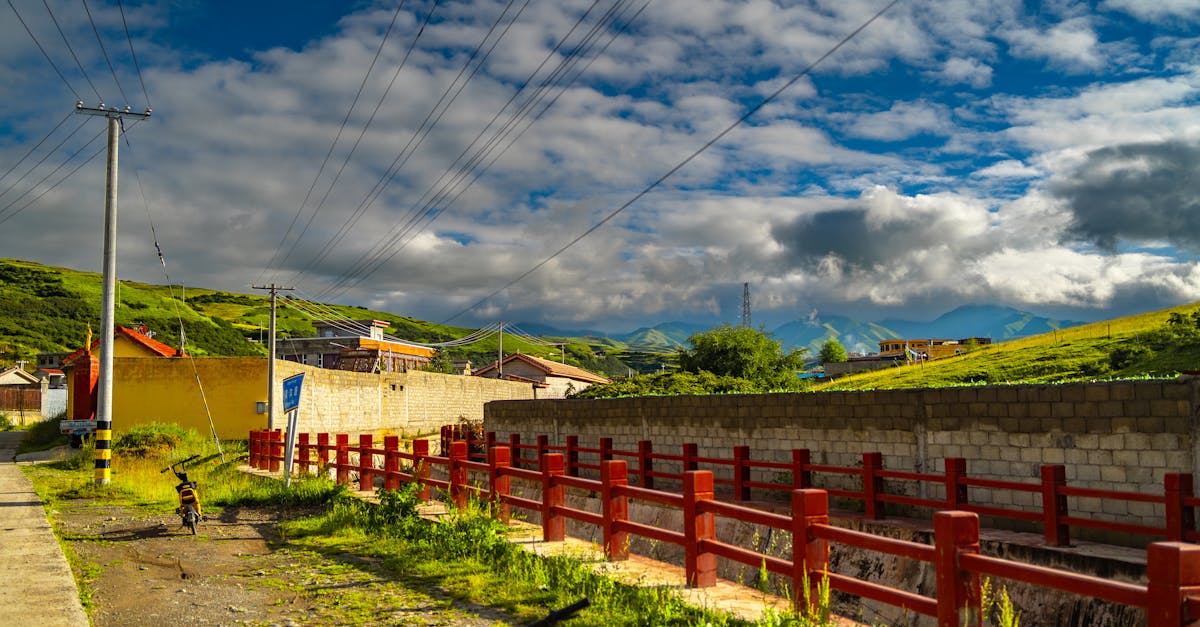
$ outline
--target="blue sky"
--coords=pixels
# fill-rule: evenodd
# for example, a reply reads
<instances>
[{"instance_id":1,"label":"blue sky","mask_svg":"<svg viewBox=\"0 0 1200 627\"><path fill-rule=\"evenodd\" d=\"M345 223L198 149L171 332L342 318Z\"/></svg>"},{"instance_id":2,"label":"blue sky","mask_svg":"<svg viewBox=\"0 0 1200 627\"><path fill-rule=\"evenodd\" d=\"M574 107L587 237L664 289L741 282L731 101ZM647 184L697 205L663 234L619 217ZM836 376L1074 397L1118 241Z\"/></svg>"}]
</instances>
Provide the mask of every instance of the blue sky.
<instances>
[{"instance_id":1,"label":"blue sky","mask_svg":"<svg viewBox=\"0 0 1200 627\"><path fill-rule=\"evenodd\" d=\"M104 170L101 158L62 178L100 147L101 120L70 115L75 99L143 109L147 93L155 115L130 130L122 151L120 276L163 283L149 227L153 220L173 282L243 292L264 281L292 285L308 298L346 302L466 326L502 320L619 330L671 320L737 322L744 282L751 282L756 325L830 315L927 320L963 304L997 304L1084 321L1200 300L1200 114L1200 0L1013 1L902 1L759 111L585 238L566 246L693 154L886 5L880 0L793 2L694 0L540 0L361 2L86 2L117 75L114 80L80 1L12 0L62 79L8 6L0 6L0 97L0 255L89 270L99 269ZM119 7L123 13L147 90L140 89Z\"/></svg>"}]
</instances>

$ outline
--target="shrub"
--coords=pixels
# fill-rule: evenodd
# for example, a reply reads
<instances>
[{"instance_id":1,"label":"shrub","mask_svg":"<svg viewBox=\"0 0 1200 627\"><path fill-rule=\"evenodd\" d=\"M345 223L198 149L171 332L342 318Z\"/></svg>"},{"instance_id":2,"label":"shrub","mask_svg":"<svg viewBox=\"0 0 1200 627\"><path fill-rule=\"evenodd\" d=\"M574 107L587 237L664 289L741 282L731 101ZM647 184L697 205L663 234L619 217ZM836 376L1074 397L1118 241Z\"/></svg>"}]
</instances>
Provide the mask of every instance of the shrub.
<instances>
[{"instance_id":1,"label":"shrub","mask_svg":"<svg viewBox=\"0 0 1200 627\"><path fill-rule=\"evenodd\" d=\"M0 431L9 431L14 428L14 424L6 413L0 413Z\"/></svg>"},{"instance_id":2,"label":"shrub","mask_svg":"<svg viewBox=\"0 0 1200 627\"><path fill-rule=\"evenodd\" d=\"M178 425L168 424L153 423L145 425L138 425L119 435L113 443L113 449L115 453L128 457L146 458L151 457L161 457L178 447L188 436L188 432Z\"/></svg>"},{"instance_id":3,"label":"shrub","mask_svg":"<svg viewBox=\"0 0 1200 627\"><path fill-rule=\"evenodd\" d=\"M1129 345L1125 346L1120 346L1112 350L1109 355L1109 364L1113 370L1121 370L1133 365L1153 355L1153 351L1146 347L1138 345Z\"/></svg>"}]
</instances>

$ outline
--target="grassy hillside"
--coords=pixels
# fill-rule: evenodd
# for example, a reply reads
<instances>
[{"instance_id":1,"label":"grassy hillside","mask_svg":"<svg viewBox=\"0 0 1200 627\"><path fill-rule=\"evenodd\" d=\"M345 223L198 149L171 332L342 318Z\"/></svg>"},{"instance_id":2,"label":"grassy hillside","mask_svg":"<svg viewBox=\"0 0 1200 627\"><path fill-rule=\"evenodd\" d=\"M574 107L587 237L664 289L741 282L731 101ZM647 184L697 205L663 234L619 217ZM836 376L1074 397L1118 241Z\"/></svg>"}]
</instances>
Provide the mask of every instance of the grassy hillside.
<instances>
[{"instance_id":1,"label":"grassy hillside","mask_svg":"<svg viewBox=\"0 0 1200 627\"><path fill-rule=\"evenodd\" d=\"M83 346L89 323L94 333L99 329L102 282L99 274L46 266L25 261L0 258L0 365L10 364L22 359L33 362L37 353L75 350ZM156 333L156 339L178 348L181 320L189 351L197 355L228 356L266 356L266 348L258 342L269 327L270 308L269 297L259 294L236 294L204 289L161 286L121 280L115 313L117 325L132 326L144 324ZM352 319L376 319L390 321L389 335L416 342L433 343L466 337L473 329L440 325L390 313L343 305L323 305L327 309ZM628 368L614 355L596 354L588 343L564 338L566 362L597 372L624 375ZM278 337L312 337L314 316L282 303L277 312ZM495 360L499 337L493 336L470 346L447 350L446 359L470 359L477 369ZM511 335L504 336L504 353L520 352L559 361L564 354L557 348L528 342Z\"/></svg>"},{"instance_id":2,"label":"grassy hillside","mask_svg":"<svg viewBox=\"0 0 1200 627\"><path fill-rule=\"evenodd\" d=\"M1193 338L1197 333L1191 317L1200 307L1198 303L1111 320L1082 325L1029 337L981 347L965 355L925 363L851 375L814 386L814 390L850 390L911 388L1013 383L1043 383L1118 378L1155 377L1171 377L1184 370L1200 369L1200 338ZM1182 334L1172 330L1168 322L1173 313L1188 319Z\"/></svg>"}]
</instances>

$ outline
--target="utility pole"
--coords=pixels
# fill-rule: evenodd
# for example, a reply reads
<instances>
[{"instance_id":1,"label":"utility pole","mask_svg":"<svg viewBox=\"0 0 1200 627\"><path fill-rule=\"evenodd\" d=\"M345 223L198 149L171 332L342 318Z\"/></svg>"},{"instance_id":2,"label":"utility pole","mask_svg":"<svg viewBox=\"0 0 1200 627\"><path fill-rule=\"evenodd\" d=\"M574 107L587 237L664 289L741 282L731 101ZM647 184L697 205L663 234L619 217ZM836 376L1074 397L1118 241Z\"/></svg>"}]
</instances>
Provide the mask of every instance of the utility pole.
<instances>
[{"instance_id":1,"label":"utility pole","mask_svg":"<svg viewBox=\"0 0 1200 627\"><path fill-rule=\"evenodd\" d=\"M742 321L742 326L749 328L752 326L751 321L751 308L750 285L748 282L744 282L743 298Z\"/></svg>"},{"instance_id":2,"label":"utility pole","mask_svg":"<svg viewBox=\"0 0 1200 627\"><path fill-rule=\"evenodd\" d=\"M498 350L497 373L497 378L502 380L503 376L503 334L504 322L500 321L498 324L499 332Z\"/></svg>"},{"instance_id":3,"label":"utility pole","mask_svg":"<svg viewBox=\"0 0 1200 627\"><path fill-rule=\"evenodd\" d=\"M268 286L252 286L253 289L270 290L270 302L268 376L268 406L267 411L268 419L267 430L271 431L274 427L275 404L275 384L276 329L277 293L281 291L289 291L295 288L278 286L272 283Z\"/></svg>"},{"instance_id":4,"label":"utility pole","mask_svg":"<svg viewBox=\"0 0 1200 627\"><path fill-rule=\"evenodd\" d=\"M107 170L103 254L103 275L100 370L97 385L97 407L96 411L94 481L97 486L108 485L111 480L112 394L113 374L113 357L115 326L117 202L118 194L118 151L121 122L126 117L145 119L150 117L151 111L148 107L144 113L132 113L127 105L123 111L116 108L106 108L102 102L97 108L84 107L80 99L76 104L76 114L107 117Z\"/></svg>"}]
</instances>

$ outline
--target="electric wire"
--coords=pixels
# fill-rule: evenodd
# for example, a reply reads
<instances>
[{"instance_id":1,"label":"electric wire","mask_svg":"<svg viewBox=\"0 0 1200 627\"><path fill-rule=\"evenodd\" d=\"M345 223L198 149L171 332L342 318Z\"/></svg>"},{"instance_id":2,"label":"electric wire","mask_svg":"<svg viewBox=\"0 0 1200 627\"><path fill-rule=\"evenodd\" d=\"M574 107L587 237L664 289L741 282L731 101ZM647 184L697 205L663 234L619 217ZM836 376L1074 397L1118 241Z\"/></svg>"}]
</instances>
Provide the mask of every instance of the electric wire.
<instances>
[{"instance_id":1,"label":"electric wire","mask_svg":"<svg viewBox=\"0 0 1200 627\"><path fill-rule=\"evenodd\" d=\"M0 183L16 170L27 159L67 121L74 113L73 111L67 113L50 131L8 169L0 177ZM7 190L0 192L0 198L8 191Z\"/></svg>"},{"instance_id":2,"label":"electric wire","mask_svg":"<svg viewBox=\"0 0 1200 627\"><path fill-rule=\"evenodd\" d=\"M99 91L87 73L79 59L50 7L48 0L43 0L43 3L50 17L72 57L84 78L92 88L99 102L103 102L103 98Z\"/></svg>"},{"instance_id":3,"label":"electric wire","mask_svg":"<svg viewBox=\"0 0 1200 627\"><path fill-rule=\"evenodd\" d=\"M307 231L313 220L325 205L331 193L360 144L394 85L439 5L441 0L435 0L434 6L431 8L401 60L387 86L377 102L372 112L344 160L314 210L304 228L293 244L291 249L281 262L281 266L288 259Z\"/></svg>"},{"instance_id":4,"label":"electric wire","mask_svg":"<svg viewBox=\"0 0 1200 627\"><path fill-rule=\"evenodd\" d=\"M97 134L66 158L63 162L40 179L19 196L4 207L0 209L0 216L8 211L43 183L67 165L84 150L106 133L105 129L101 129ZM76 168L50 187L14 211L0 219L0 225L17 215L35 201L56 187L79 168ZM82 163L80 167L100 153L96 152Z\"/></svg>"},{"instance_id":5,"label":"electric wire","mask_svg":"<svg viewBox=\"0 0 1200 627\"><path fill-rule=\"evenodd\" d=\"M134 175L146 214L154 246L160 266L168 288L173 309L179 325L179 350L182 356L187 358L192 368L202 404L209 422L211 435L223 462L225 461L225 456L215 428L215 424L200 375L193 356L186 349L186 337L183 319L179 306L180 299L175 296L174 286L167 268L166 259L159 241L156 228L138 168L134 165ZM123 121L119 121L123 130L121 134L132 154L132 145L124 129Z\"/></svg>"},{"instance_id":6,"label":"electric wire","mask_svg":"<svg viewBox=\"0 0 1200 627\"><path fill-rule=\"evenodd\" d=\"M370 64L342 121L332 143L326 153L320 166L301 203L268 264L259 274L258 278L259 282L265 274L273 268L277 257L307 204L346 126L367 83L368 79L382 52L397 19L406 1L400 0L396 9Z\"/></svg>"},{"instance_id":7,"label":"electric wire","mask_svg":"<svg viewBox=\"0 0 1200 627\"><path fill-rule=\"evenodd\" d=\"M404 225L403 231L391 240L389 246L394 246L393 251L381 260L365 275L350 286L356 285L390 260L412 241L412 237L396 246L406 232L421 233L446 209L454 205L463 194L507 152L523 134L552 107L566 90L587 70L596 59L600 58L610 45L649 4L647 0L622 28L608 40L597 55L591 57L585 65L559 89L558 93L546 103L538 113L530 118L527 114L528 108L511 120L476 156L483 159L499 145L498 141L508 141L483 167L477 167L478 161L473 159L472 167L477 169L466 171L472 178L447 200L445 194L454 188L450 185L444 187L443 193L428 202L419 215L421 221ZM524 123L524 127L513 135L513 122ZM542 99L528 101L539 105ZM453 185L457 185L464 179L460 178Z\"/></svg>"},{"instance_id":8,"label":"electric wire","mask_svg":"<svg viewBox=\"0 0 1200 627\"><path fill-rule=\"evenodd\" d=\"M101 51L119 92L124 101L124 103L128 105L130 101L124 91L118 78L114 67L112 64L90 10L86 0L81 0Z\"/></svg>"},{"instance_id":9,"label":"electric wire","mask_svg":"<svg viewBox=\"0 0 1200 627\"><path fill-rule=\"evenodd\" d=\"M534 79L574 32L586 19L598 4L596 0L589 7L576 21L566 35L561 38L535 69L480 131L472 141L444 171L437 181L426 189L399 227L393 229L378 240L359 261L341 275L325 293L343 293L363 280L396 254L398 249L380 261L381 258L427 209L429 204L445 194L435 193L432 200L423 203L440 184L443 191L450 183L443 184L446 178L496 122L504 112ZM474 160L469 158L467 163L459 167L458 174L451 176L451 181L460 180L464 169L469 169ZM571 54L564 55L559 67L575 58L581 48L577 47ZM373 192L368 204L373 203L383 191L381 187ZM551 78L553 74L543 81L543 87ZM391 176L383 184L390 183ZM619 0L614 7L622 4ZM482 67L482 61L476 68Z\"/></svg>"},{"instance_id":10,"label":"electric wire","mask_svg":"<svg viewBox=\"0 0 1200 627\"><path fill-rule=\"evenodd\" d=\"M307 298L302 291L297 289L294 295L285 296L285 303L295 309L320 320L337 329L349 333L351 337L364 337L369 335L370 328L325 305ZM498 323L493 323L489 326L474 331L466 336L443 342L419 342L386 334L381 335L384 339L394 342L430 348L437 348L459 346L476 343L497 333Z\"/></svg>"},{"instance_id":11,"label":"electric wire","mask_svg":"<svg viewBox=\"0 0 1200 627\"><path fill-rule=\"evenodd\" d=\"M51 58L15 7L12 0L8 0L8 4L25 30L34 42L37 47L62 81L77 100L82 100L79 94L74 88Z\"/></svg>"},{"instance_id":12,"label":"electric wire","mask_svg":"<svg viewBox=\"0 0 1200 627\"><path fill-rule=\"evenodd\" d=\"M126 37L139 84L146 100L146 107L151 109L151 102L143 78L142 72L136 55L123 8L121 0L117 0L117 3Z\"/></svg>"},{"instance_id":13,"label":"electric wire","mask_svg":"<svg viewBox=\"0 0 1200 627\"><path fill-rule=\"evenodd\" d=\"M4 197L10 191L22 182L31 173L39 166L47 160L81 130L86 124L88 120L81 120L80 124L44 155L4 190L0 192L0 198ZM0 210L1 215L7 207ZM19 198L13 202L19 201ZM25 193L29 193L29 189Z\"/></svg>"},{"instance_id":14,"label":"electric wire","mask_svg":"<svg viewBox=\"0 0 1200 627\"><path fill-rule=\"evenodd\" d=\"M479 70L495 48L531 1L526 0L488 50L475 66L470 75L460 85L460 81L514 4L516 0L509 0L505 7L467 58L455 78L451 81L396 157L338 231L300 272L296 278L302 277L315 265L325 258L357 222L386 186L399 172L424 141L465 87Z\"/></svg>"},{"instance_id":15,"label":"electric wire","mask_svg":"<svg viewBox=\"0 0 1200 627\"><path fill-rule=\"evenodd\" d=\"M531 268L481 299L466 309L445 320L443 325L478 307L505 290L531 275L580 241L606 224L723 138L809 73L901 1L891 0L890 2L819 57L770 94L763 99L685 158L592 226Z\"/></svg>"}]
</instances>

